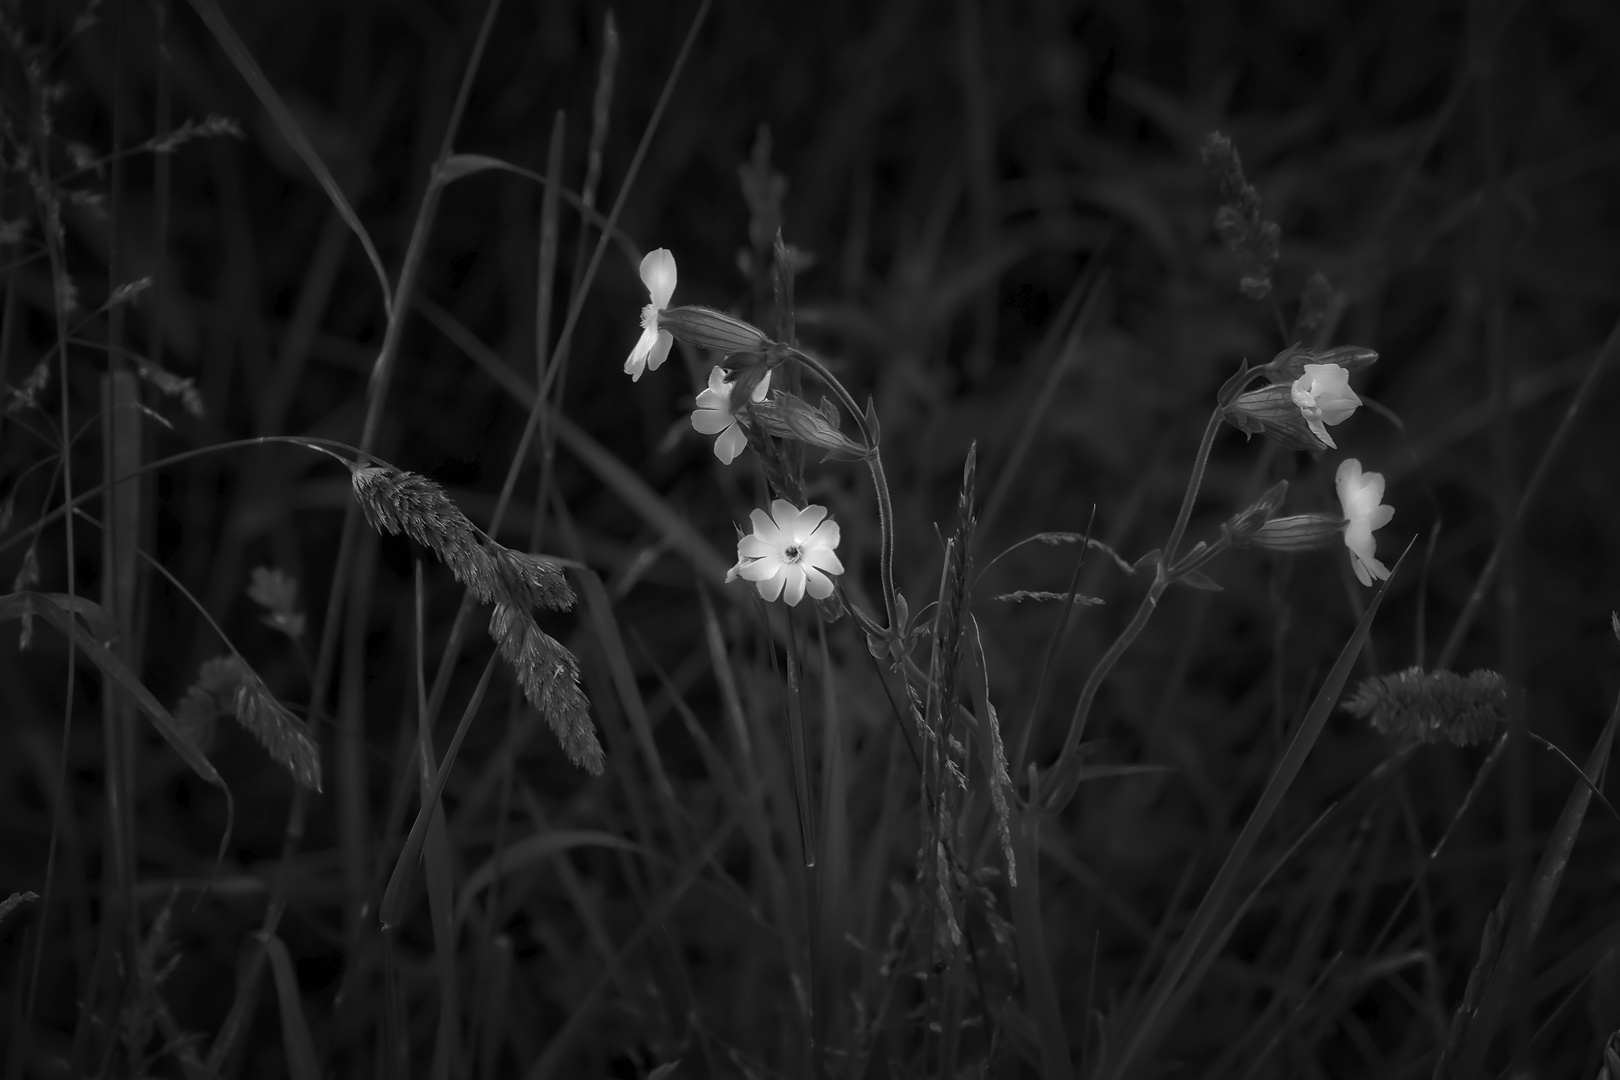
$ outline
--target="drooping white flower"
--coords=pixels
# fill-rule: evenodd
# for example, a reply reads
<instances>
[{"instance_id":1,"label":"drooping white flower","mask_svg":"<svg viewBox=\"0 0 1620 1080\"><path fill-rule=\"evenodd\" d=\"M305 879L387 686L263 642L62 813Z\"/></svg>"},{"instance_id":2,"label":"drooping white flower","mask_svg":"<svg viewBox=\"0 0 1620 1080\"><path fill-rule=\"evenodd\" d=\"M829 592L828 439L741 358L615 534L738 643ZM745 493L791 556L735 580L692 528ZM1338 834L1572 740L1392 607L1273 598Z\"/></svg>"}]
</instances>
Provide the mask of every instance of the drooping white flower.
<instances>
[{"instance_id":1,"label":"drooping white flower","mask_svg":"<svg viewBox=\"0 0 1620 1080\"><path fill-rule=\"evenodd\" d=\"M1311 431L1327 448L1338 448L1323 425L1336 425L1348 418L1361 403L1361 399L1350 389L1348 381L1349 372L1338 364L1304 364L1302 375L1291 385L1292 400L1299 408Z\"/></svg>"},{"instance_id":2,"label":"drooping white flower","mask_svg":"<svg viewBox=\"0 0 1620 1080\"><path fill-rule=\"evenodd\" d=\"M827 509L814 503L800 510L787 500L777 499L772 504L770 515L758 508L751 512L754 534L740 538L738 545L739 562L727 572L727 582L739 577L754 582L761 597L769 603L780 596L795 607L807 591L814 599L827 599L835 588L829 575L842 574L844 569L834 551L841 537L838 523L826 520Z\"/></svg>"},{"instance_id":3,"label":"drooping white flower","mask_svg":"<svg viewBox=\"0 0 1620 1080\"><path fill-rule=\"evenodd\" d=\"M746 438L740 426L738 417L731 410L733 384L725 379L725 371L716 365L711 371L707 388L698 394L696 400L697 407L690 417L694 429L702 434L717 435L713 448L715 455L722 463L729 464L747 447ZM755 404L763 401L769 389L770 375L767 371L749 396Z\"/></svg>"},{"instance_id":4,"label":"drooping white flower","mask_svg":"<svg viewBox=\"0 0 1620 1080\"><path fill-rule=\"evenodd\" d=\"M1353 568L1359 581L1365 586L1370 586L1374 579L1388 579L1390 571L1376 556L1373 532L1387 524L1393 516L1394 508L1381 504L1385 488L1385 480L1382 474L1373 472L1363 473L1359 459L1351 458L1341 462L1336 474L1336 488L1347 523L1343 539L1350 552Z\"/></svg>"},{"instance_id":5,"label":"drooping white flower","mask_svg":"<svg viewBox=\"0 0 1620 1080\"><path fill-rule=\"evenodd\" d=\"M673 343L671 334L659 326L659 312L669 306L677 280L676 262L668 249L661 248L650 252L641 261L639 271L641 279L648 289L651 302L643 308L641 318L642 334L626 361L623 369L635 381L639 379L645 369L656 370L665 360Z\"/></svg>"}]
</instances>

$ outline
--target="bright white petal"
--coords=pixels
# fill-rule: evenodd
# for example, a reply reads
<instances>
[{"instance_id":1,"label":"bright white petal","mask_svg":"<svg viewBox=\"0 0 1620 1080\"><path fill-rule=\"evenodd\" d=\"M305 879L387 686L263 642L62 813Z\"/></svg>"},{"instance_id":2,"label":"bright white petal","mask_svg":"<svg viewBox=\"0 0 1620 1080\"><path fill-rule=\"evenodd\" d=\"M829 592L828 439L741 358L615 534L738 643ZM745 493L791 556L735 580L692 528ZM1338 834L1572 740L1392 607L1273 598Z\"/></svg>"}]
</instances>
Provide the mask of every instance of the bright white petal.
<instances>
[{"instance_id":1,"label":"bright white petal","mask_svg":"<svg viewBox=\"0 0 1620 1080\"><path fill-rule=\"evenodd\" d=\"M738 426L734 424L725 429L716 440L714 446L715 456L723 463L729 465L747 446L746 438Z\"/></svg>"},{"instance_id":2,"label":"bright white petal","mask_svg":"<svg viewBox=\"0 0 1620 1080\"><path fill-rule=\"evenodd\" d=\"M791 541L796 539L793 528L797 518L798 510L792 503L784 499L777 499L772 501L771 510L771 515L776 525L784 547Z\"/></svg>"},{"instance_id":3,"label":"bright white petal","mask_svg":"<svg viewBox=\"0 0 1620 1080\"><path fill-rule=\"evenodd\" d=\"M781 573L787 565L778 555L767 555L754 560L739 569L739 575L745 579L757 582L779 577Z\"/></svg>"},{"instance_id":4,"label":"bright white petal","mask_svg":"<svg viewBox=\"0 0 1620 1080\"><path fill-rule=\"evenodd\" d=\"M751 395L751 399L755 403L763 402L768 391L770 383L771 373L767 372L756 386Z\"/></svg>"},{"instance_id":5,"label":"bright white petal","mask_svg":"<svg viewBox=\"0 0 1620 1080\"><path fill-rule=\"evenodd\" d=\"M753 526L754 536L779 552L786 547L788 538L769 515L764 510L755 508L749 516ZM773 511L778 504L782 504L782 499L773 504Z\"/></svg>"},{"instance_id":6,"label":"bright white petal","mask_svg":"<svg viewBox=\"0 0 1620 1080\"><path fill-rule=\"evenodd\" d=\"M767 602L774 602L781 594L784 584L782 575L774 575L770 577L759 580L756 586L760 596Z\"/></svg>"},{"instance_id":7,"label":"bright white petal","mask_svg":"<svg viewBox=\"0 0 1620 1080\"><path fill-rule=\"evenodd\" d=\"M718 366L713 366L708 377L707 389L703 392L714 396L725 397L729 396L730 383L726 380L724 369Z\"/></svg>"},{"instance_id":8,"label":"bright white petal","mask_svg":"<svg viewBox=\"0 0 1620 1080\"><path fill-rule=\"evenodd\" d=\"M700 408L691 414L691 423L694 429L700 433L707 435L717 435L733 425L734 420L728 413L717 409L707 408Z\"/></svg>"},{"instance_id":9,"label":"bright white petal","mask_svg":"<svg viewBox=\"0 0 1620 1080\"><path fill-rule=\"evenodd\" d=\"M746 559L757 559L777 550L773 545L757 536L747 536L740 539L738 545L739 556Z\"/></svg>"},{"instance_id":10,"label":"bright white petal","mask_svg":"<svg viewBox=\"0 0 1620 1080\"><path fill-rule=\"evenodd\" d=\"M631 375L633 381L638 381L646 366L648 358L658 342L659 335L655 328L645 328L623 367L624 372Z\"/></svg>"},{"instance_id":11,"label":"bright white petal","mask_svg":"<svg viewBox=\"0 0 1620 1080\"><path fill-rule=\"evenodd\" d=\"M804 570L807 590L812 598L820 600L825 599L831 595L834 590L833 582L820 570L812 566L806 566Z\"/></svg>"},{"instance_id":12,"label":"bright white petal","mask_svg":"<svg viewBox=\"0 0 1620 1080\"><path fill-rule=\"evenodd\" d=\"M821 523L811 534L808 538L809 543L829 549L836 548L840 542L841 538L840 526L836 521L826 520Z\"/></svg>"},{"instance_id":13,"label":"bright white petal","mask_svg":"<svg viewBox=\"0 0 1620 1080\"><path fill-rule=\"evenodd\" d=\"M781 578L784 588L784 598L789 606L795 606L803 597L806 585L806 575L804 570L799 564L789 564L784 567Z\"/></svg>"},{"instance_id":14,"label":"bright white petal","mask_svg":"<svg viewBox=\"0 0 1620 1080\"><path fill-rule=\"evenodd\" d=\"M649 252L640 263L640 276L654 305L660 309L668 306L676 285L677 273L674 257L668 249L662 248Z\"/></svg>"},{"instance_id":15,"label":"bright white petal","mask_svg":"<svg viewBox=\"0 0 1620 1080\"><path fill-rule=\"evenodd\" d=\"M826 507L811 503L798 513L792 530L794 534L802 543L808 541L810 536L815 530L816 525L824 519L828 512Z\"/></svg>"},{"instance_id":16,"label":"bright white petal","mask_svg":"<svg viewBox=\"0 0 1620 1080\"><path fill-rule=\"evenodd\" d=\"M831 549L817 546L806 550L802 560L806 565L831 574L841 574L845 571L842 563Z\"/></svg>"},{"instance_id":17,"label":"bright white petal","mask_svg":"<svg viewBox=\"0 0 1620 1080\"><path fill-rule=\"evenodd\" d=\"M660 330L657 334L656 341L647 359L647 367L652 370L656 370L667 358L673 343L673 337L666 331Z\"/></svg>"}]
</instances>

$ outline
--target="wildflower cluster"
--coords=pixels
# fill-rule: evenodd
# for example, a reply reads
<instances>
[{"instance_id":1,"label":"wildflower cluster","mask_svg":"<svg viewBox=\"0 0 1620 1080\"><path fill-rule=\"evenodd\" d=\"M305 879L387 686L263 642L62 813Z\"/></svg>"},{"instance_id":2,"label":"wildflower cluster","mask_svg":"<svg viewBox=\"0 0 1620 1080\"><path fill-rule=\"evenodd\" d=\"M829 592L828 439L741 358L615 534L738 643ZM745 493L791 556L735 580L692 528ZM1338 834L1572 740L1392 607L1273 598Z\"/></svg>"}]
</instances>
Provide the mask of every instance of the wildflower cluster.
<instances>
[{"instance_id":1,"label":"wildflower cluster","mask_svg":"<svg viewBox=\"0 0 1620 1080\"><path fill-rule=\"evenodd\" d=\"M1339 448L1326 428L1344 423L1363 402L1349 384L1350 376L1377 361L1377 353L1357 346L1315 351L1296 346L1285 350L1262 368L1242 371L1224 389L1219 413L1224 420L1250 435L1259 434L1291 449L1309 451ZM1224 530L1229 543L1281 552L1300 552L1326 548L1342 541L1348 549L1357 579L1364 585L1389 577L1389 570L1376 556L1373 532L1390 522L1394 511L1382 502L1386 482L1380 473L1365 472L1358 458L1342 460L1335 475L1341 515L1318 513L1273 517L1281 502L1280 495L1263 500L1230 521ZM1268 380L1264 386L1247 390L1242 388L1257 375Z\"/></svg>"},{"instance_id":2,"label":"wildflower cluster","mask_svg":"<svg viewBox=\"0 0 1620 1080\"><path fill-rule=\"evenodd\" d=\"M713 454L728 466L753 443L763 446L770 438L816 447L831 457L875 460L874 427L827 369L804 352L772 340L755 326L726 313L700 306L671 306L678 273L673 255L662 247L647 254L640 263L640 276L650 295L641 317L643 331L623 366L633 380L663 364L675 340L716 353L723 363L711 367L706 388L697 393L690 423L697 432L714 437ZM833 578L844 570L835 552L841 534L824 506L776 498L769 512L758 508L752 512L753 533L739 540L738 559L726 579L752 581L763 599L796 606L806 594L819 602L832 599L835 589ZM838 404L827 398L815 406L789 390L773 386L773 368L784 363L800 363L835 391L863 431L860 440L843 434ZM785 492L795 486L785 476L773 475L773 487Z\"/></svg>"}]
</instances>

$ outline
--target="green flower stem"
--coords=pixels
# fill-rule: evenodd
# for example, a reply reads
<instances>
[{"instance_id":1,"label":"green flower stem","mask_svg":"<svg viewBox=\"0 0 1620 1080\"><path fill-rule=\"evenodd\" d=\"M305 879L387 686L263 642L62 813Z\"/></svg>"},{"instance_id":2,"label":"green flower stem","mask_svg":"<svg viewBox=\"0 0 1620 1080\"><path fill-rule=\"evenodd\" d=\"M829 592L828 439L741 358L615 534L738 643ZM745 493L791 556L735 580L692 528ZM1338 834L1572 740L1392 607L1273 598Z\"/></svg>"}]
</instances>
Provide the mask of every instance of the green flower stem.
<instances>
[{"instance_id":1,"label":"green flower stem","mask_svg":"<svg viewBox=\"0 0 1620 1080\"><path fill-rule=\"evenodd\" d=\"M880 580L888 633L897 632L895 600L896 592L893 575L894 533L892 498L881 460L876 434L868 426L865 415L846 388L819 359L797 348L789 348L787 354L805 365L836 395L859 429L863 443L868 449L865 459L872 476L877 504L880 528Z\"/></svg>"},{"instance_id":2,"label":"green flower stem","mask_svg":"<svg viewBox=\"0 0 1620 1080\"><path fill-rule=\"evenodd\" d=\"M1178 515L1170 536L1163 550L1163 563L1167 565L1173 563L1177 549L1183 539L1190 520L1192 509L1201 485L1214 439L1222 420L1222 410L1218 404L1210 418L1202 438Z\"/></svg>"},{"instance_id":3,"label":"green flower stem","mask_svg":"<svg viewBox=\"0 0 1620 1080\"><path fill-rule=\"evenodd\" d=\"M1154 579L1130 622L1092 669L1073 710L1063 747L1057 760L1047 772L1049 780L1041 785L1046 792L1047 808L1055 812L1068 802L1075 788L1076 758L1095 698L1104 680L1145 628L1165 590L1175 580L1170 572L1177 549L1185 536L1194 503L1200 489L1215 436L1222 421L1222 411L1218 403L1209 420L1199 446L1177 518L1157 566ZM1173 567L1179 573L1184 573L1200 565L1225 545L1219 542L1200 554L1187 566Z\"/></svg>"}]
</instances>

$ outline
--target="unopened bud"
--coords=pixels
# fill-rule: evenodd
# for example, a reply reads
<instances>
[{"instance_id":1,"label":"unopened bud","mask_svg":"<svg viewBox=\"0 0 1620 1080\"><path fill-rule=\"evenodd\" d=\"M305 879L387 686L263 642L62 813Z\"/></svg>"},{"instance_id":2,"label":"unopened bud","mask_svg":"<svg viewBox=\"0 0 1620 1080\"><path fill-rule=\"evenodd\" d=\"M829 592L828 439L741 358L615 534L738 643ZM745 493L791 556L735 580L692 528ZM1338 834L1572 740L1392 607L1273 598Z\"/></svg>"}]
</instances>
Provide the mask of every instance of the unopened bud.
<instances>
[{"instance_id":1,"label":"unopened bud","mask_svg":"<svg viewBox=\"0 0 1620 1080\"><path fill-rule=\"evenodd\" d=\"M867 449L843 434L838 428L836 407L825 401L819 409L792 395L777 392L768 400L754 407L754 415L761 429L774 437L791 439L820 448L833 457L855 460L866 457Z\"/></svg>"},{"instance_id":2,"label":"unopened bud","mask_svg":"<svg viewBox=\"0 0 1620 1080\"><path fill-rule=\"evenodd\" d=\"M1285 446L1299 450L1321 450L1327 445L1312 432L1300 408L1293 398L1291 384L1275 384L1244 393L1222 409L1222 416L1230 423L1247 433L1263 435Z\"/></svg>"},{"instance_id":3,"label":"unopened bud","mask_svg":"<svg viewBox=\"0 0 1620 1080\"><path fill-rule=\"evenodd\" d=\"M1273 518L1255 531L1240 539L1233 537L1238 546L1251 546L1278 552L1301 552L1319 550L1332 547L1343 542L1343 533L1347 523L1346 518L1324 513L1314 513Z\"/></svg>"},{"instance_id":4,"label":"unopened bud","mask_svg":"<svg viewBox=\"0 0 1620 1080\"><path fill-rule=\"evenodd\" d=\"M1288 484L1287 480L1280 480L1266 491L1250 506L1232 517L1223 528L1234 543L1240 545L1272 519L1282 504L1286 495Z\"/></svg>"},{"instance_id":5,"label":"unopened bud","mask_svg":"<svg viewBox=\"0 0 1620 1080\"><path fill-rule=\"evenodd\" d=\"M1304 375L1306 364L1335 364L1345 369L1348 374L1353 375L1377 362L1377 351L1358 346L1342 346L1324 350L1314 350L1295 345L1277 354L1273 360L1259 369L1272 384L1291 384Z\"/></svg>"},{"instance_id":6,"label":"unopened bud","mask_svg":"<svg viewBox=\"0 0 1620 1080\"><path fill-rule=\"evenodd\" d=\"M742 320L710 308L689 305L665 309L658 314L658 326L681 341L728 356L741 355L763 355L773 342L759 329Z\"/></svg>"}]
</instances>

